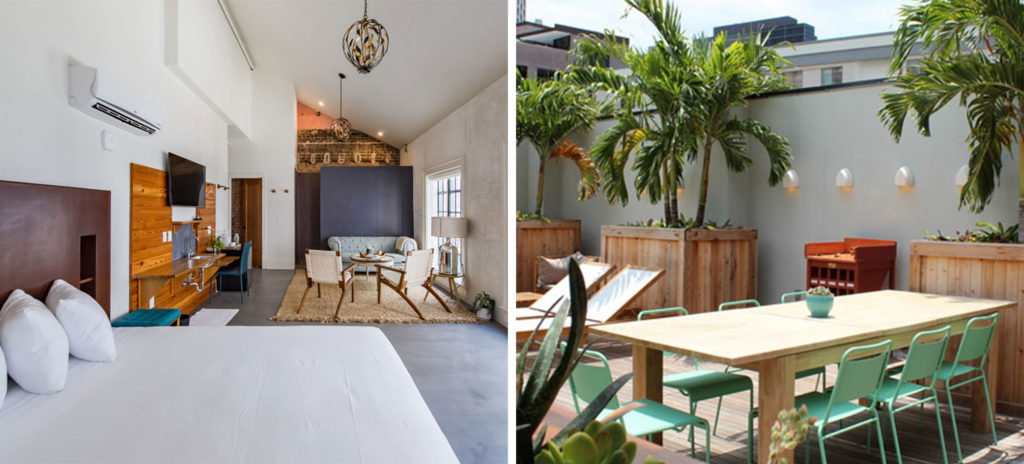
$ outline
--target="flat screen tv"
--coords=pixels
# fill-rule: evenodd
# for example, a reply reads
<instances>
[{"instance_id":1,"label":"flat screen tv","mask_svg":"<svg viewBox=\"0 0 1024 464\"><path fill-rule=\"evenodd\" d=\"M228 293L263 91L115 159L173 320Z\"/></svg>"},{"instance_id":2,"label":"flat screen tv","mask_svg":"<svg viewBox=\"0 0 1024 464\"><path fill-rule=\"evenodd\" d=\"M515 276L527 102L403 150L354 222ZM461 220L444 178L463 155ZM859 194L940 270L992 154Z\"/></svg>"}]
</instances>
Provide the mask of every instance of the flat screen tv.
<instances>
[{"instance_id":1,"label":"flat screen tv","mask_svg":"<svg viewBox=\"0 0 1024 464\"><path fill-rule=\"evenodd\" d=\"M205 207L205 166L194 162L172 153L168 153L167 171L168 175L168 204L172 206Z\"/></svg>"}]
</instances>

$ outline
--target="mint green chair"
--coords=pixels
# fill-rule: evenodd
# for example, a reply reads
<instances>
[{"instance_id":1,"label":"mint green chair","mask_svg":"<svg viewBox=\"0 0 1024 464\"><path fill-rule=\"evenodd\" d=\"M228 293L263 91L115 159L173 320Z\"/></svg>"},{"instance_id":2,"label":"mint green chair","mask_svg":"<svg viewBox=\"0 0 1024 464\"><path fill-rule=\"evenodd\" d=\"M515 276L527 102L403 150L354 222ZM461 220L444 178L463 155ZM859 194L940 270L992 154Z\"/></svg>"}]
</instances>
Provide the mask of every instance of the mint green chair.
<instances>
[{"instance_id":1,"label":"mint green chair","mask_svg":"<svg viewBox=\"0 0 1024 464\"><path fill-rule=\"evenodd\" d=\"M952 362L944 361L939 368L935 379L945 384L957 454L958 462L963 462L962 453L951 394L952 390L980 380L982 384L994 444L998 442L994 421L994 415L989 395L989 390L984 368L998 321L998 312L992 315L972 318L968 321L961 339L959 348ZM971 378L955 383L951 383L953 378L973 374ZM976 366L963 363L978 361Z\"/></svg>"},{"instance_id":2,"label":"mint green chair","mask_svg":"<svg viewBox=\"0 0 1024 464\"><path fill-rule=\"evenodd\" d=\"M603 418L623 405L642 404L639 408L627 412L619 419L625 427L628 434L648 438L653 434L671 430L680 431L691 426L703 428L705 432L705 462L710 463L710 427L706 420L646 398L621 404L614 395L597 419ZM595 358L601 362L597 365L580 362L569 376L569 383L575 409L579 414L586 407L584 403L590 403L611 384L613 380L608 360L604 355L596 351L580 349L585 356ZM691 455L695 455L694 442L691 435Z\"/></svg>"},{"instance_id":3,"label":"mint green chair","mask_svg":"<svg viewBox=\"0 0 1024 464\"><path fill-rule=\"evenodd\" d=\"M853 347L846 350L841 358L835 383L829 393L813 392L798 396L794 400L797 410L802 406L807 406L809 416L817 418L813 428L817 434L821 464L827 463L824 440L865 425L875 424L882 464L886 464L886 459L880 421L876 408L877 400L875 395L882 383L892 347L892 340L886 340L875 344ZM869 417L846 427L840 423L838 429L830 432L825 432L826 426L866 413ZM754 418L759 414L755 408L748 417L748 426L752 428ZM869 404L865 407L856 402L862 398L867 398ZM809 439L805 459L809 462ZM762 436L768 437L768 431L761 431ZM748 463L752 458L752 453L748 452Z\"/></svg>"},{"instance_id":4,"label":"mint green chair","mask_svg":"<svg viewBox=\"0 0 1024 464\"><path fill-rule=\"evenodd\" d=\"M814 389L818 391L819 383L824 391L825 385L825 376L826 372L825 367L819 367L797 372L795 377L799 379L813 376L817 376ZM759 307L761 306L758 300L754 299L741 300L721 303L718 307L718 311L734 309L745 309ZM736 373L745 369L726 366L725 373ZM787 295L783 295L784 300Z\"/></svg>"},{"instance_id":5,"label":"mint green chair","mask_svg":"<svg viewBox=\"0 0 1024 464\"><path fill-rule=\"evenodd\" d=\"M936 377L938 373L950 338L951 328L947 326L943 328L918 333L912 339L906 359L898 378L886 377L873 398L885 406L889 418L893 439L893 443L899 464L903 463L894 415L897 412L930 402L934 404L940 444L942 448L943 463L948 463L940 412L940 405L937 392L934 387ZM898 406L895 403L899 398L911 397L909 403ZM922 380L927 380L927 384L920 384Z\"/></svg>"},{"instance_id":6,"label":"mint green chair","mask_svg":"<svg viewBox=\"0 0 1024 464\"><path fill-rule=\"evenodd\" d=\"M780 299L780 303L786 303L791 302L798 301L802 299L806 299L807 291L795 291L793 292L788 292L781 295Z\"/></svg>"},{"instance_id":7,"label":"mint green chair","mask_svg":"<svg viewBox=\"0 0 1024 464\"><path fill-rule=\"evenodd\" d=\"M697 403L708 399L719 398L712 427L712 434L716 434L720 415L722 400L724 396L745 391L749 393L749 405L753 408L753 389L752 380L746 376L701 368L698 358L693 358L695 370L663 376L663 385L677 390L690 400L690 414L696 414ZM642 320L648 316L659 314L668 314L689 315L688 311L682 307L642 310L638 315L638 320ZM748 441L753 432L748 428ZM666 356L677 354L665 351ZM693 440L691 428L691 441Z\"/></svg>"}]
</instances>

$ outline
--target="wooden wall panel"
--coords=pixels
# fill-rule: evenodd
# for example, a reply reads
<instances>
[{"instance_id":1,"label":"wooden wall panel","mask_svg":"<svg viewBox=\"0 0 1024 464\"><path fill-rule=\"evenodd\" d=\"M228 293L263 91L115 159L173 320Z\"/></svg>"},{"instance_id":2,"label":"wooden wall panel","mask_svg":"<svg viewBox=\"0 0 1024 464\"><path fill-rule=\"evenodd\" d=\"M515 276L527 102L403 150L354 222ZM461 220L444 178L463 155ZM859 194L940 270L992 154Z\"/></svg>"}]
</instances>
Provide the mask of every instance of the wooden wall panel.
<instances>
[{"instance_id":1,"label":"wooden wall panel","mask_svg":"<svg viewBox=\"0 0 1024 464\"><path fill-rule=\"evenodd\" d=\"M576 220L552 220L548 222L536 220L532 221L516 221L516 292L536 291L536 281L534 260L539 256L556 257L566 256L581 250L580 221Z\"/></svg>"},{"instance_id":2,"label":"wooden wall panel","mask_svg":"<svg viewBox=\"0 0 1024 464\"><path fill-rule=\"evenodd\" d=\"M1024 365L1020 361L1024 353L1024 322L1021 315L1021 306L1024 302L1024 245L1013 245L916 241L911 244L911 252L909 290L918 292L1017 301L1017 306L1000 314L997 345L992 349L999 349L999 371L997 385L997 401L999 411L1024 416ZM951 354L955 349L955 343L951 344Z\"/></svg>"},{"instance_id":3,"label":"wooden wall panel","mask_svg":"<svg viewBox=\"0 0 1024 464\"><path fill-rule=\"evenodd\" d=\"M757 278L757 230L691 230L614 226L602 226L601 257L603 261L619 266L634 265L665 270L664 278L649 289L636 302L638 310L683 306L691 313L714 311L721 302L756 298Z\"/></svg>"},{"instance_id":4,"label":"wooden wall panel","mask_svg":"<svg viewBox=\"0 0 1024 464\"><path fill-rule=\"evenodd\" d=\"M167 176L165 171L136 164L131 164L130 236L130 275L171 262L172 258L172 242L163 242L163 233L173 231L171 208L167 203ZM155 294L155 308L176 308L188 315L211 296L209 287L201 293L193 292L171 292L172 285L177 285L181 282L169 281ZM204 247L209 239L209 234L204 231L208 225L216 234L216 184L206 183L206 207L198 209L198 213L204 220L197 226ZM133 279L130 285L129 306L131 310L148 307L148 302L139 302L139 282Z\"/></svg>"}]
</instances>

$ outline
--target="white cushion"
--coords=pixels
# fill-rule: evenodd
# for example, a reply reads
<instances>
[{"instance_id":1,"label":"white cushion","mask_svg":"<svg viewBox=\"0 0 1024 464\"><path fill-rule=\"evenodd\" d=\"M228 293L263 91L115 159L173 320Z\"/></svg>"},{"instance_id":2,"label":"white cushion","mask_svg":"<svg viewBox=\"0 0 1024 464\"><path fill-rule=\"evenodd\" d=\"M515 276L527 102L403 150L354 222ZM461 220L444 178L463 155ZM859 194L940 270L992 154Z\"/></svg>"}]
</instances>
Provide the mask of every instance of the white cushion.
<instances>
[{"instance_id":1,"label":"white cushion","mask_svg":"<svg viewBox=\"0 0 1024 464\"><path fill-rule=\"evenodd\" d=\"M67 335L71 355L87 361L110 362L116 360L116 350L110 321L102 307L89 295L62 280L58 279L52 285L46 297L46 305L59 321Z\"/></svg>"},{"instance_id":2,"label":"white cushion","mask_svg":"<svg viewBox=\"0 0 1024 464\"><path fill-rule=\"evenodd\" d=\"M8 383L7 366L5 359L2 349L0 349L0 407L2 407L3 402L6 395Z\"/></svg>"},{"instance_id":3,"label":"white cushion","mask_svg":"<svg viewBox=\"0 0 1024 464\"><path fill-rule=\"evenodd\" d=\"M44 304L21 290L14 290L0 309L0 348L4 352L8 373L13 380L25 390L34 393L56 393L63 389L67 378L69 350L68 338L60 324Z\"/></svg>"}]
</instances>

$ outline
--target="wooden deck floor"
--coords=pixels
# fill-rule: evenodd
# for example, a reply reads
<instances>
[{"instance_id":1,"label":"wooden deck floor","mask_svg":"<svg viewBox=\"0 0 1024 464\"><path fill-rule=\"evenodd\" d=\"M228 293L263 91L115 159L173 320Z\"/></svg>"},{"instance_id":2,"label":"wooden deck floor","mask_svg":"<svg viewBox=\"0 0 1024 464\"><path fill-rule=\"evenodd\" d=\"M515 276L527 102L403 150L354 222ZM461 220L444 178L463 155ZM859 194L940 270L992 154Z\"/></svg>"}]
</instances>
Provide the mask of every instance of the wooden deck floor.
<instances>
[{"instance_id":1,"label":"wooden deck floor","mask_svg":"<svg viewBox=\"0 0 1024 464\"><path fill-rule=\"evenodd\" d=\"M993 447L988 435L972 433L967 426L959 428L966 463L1024 463L1024 419L1006 416L996 416L996 425L999 443ZM749 397L745 394L727 396L723 403L717 434L711 437L711 463L746 463L747 432L746 428ZM919 422L917 411L909 410L898 413L896 419L904 463L943 463L933 411L929 405L924 412L923 423ZM867 427L828 439L826 450L829 464L847 464L871 462L881 462L875 442L870 453L865 450ZM632 372L631 346L611 340L599 340L592 348L608 356L615 377ZM664 446L689 458L689 444L685 434L670 432L664 435ZM687 359L666 356L664 368L666 374L689 370L693 367ZM664 401L669 405L685 411L689 409L689 401L676 391L665 389ZM947 408L942 408L943 424L951 463L955 461L955 451ZM697 414L711 422L715 414L716 401L710 400L698 405ZM571 394L567 384L561 391L556 403L565 408L573 409ZM889 462L896 463L890 429L886 426L883 430ZM798 380L796 388L797 394L813 390L815 379ZM957 424L969 424L969 409L957 407ZM703 461L704 455L702 431L697 431L697 459ZM619 399L624 400L632 399L632 381L619 392ZM811 439L811 462L819 462L817 442ZM804 449L802 445L796 452L796 464L804 463ZM702 368L722 369L721 365L701 363ZM752 377L757 388L757 372L744 371ZM828 373L830 386L836 371L833 367Z\"/></svg>"}]
</instances>

